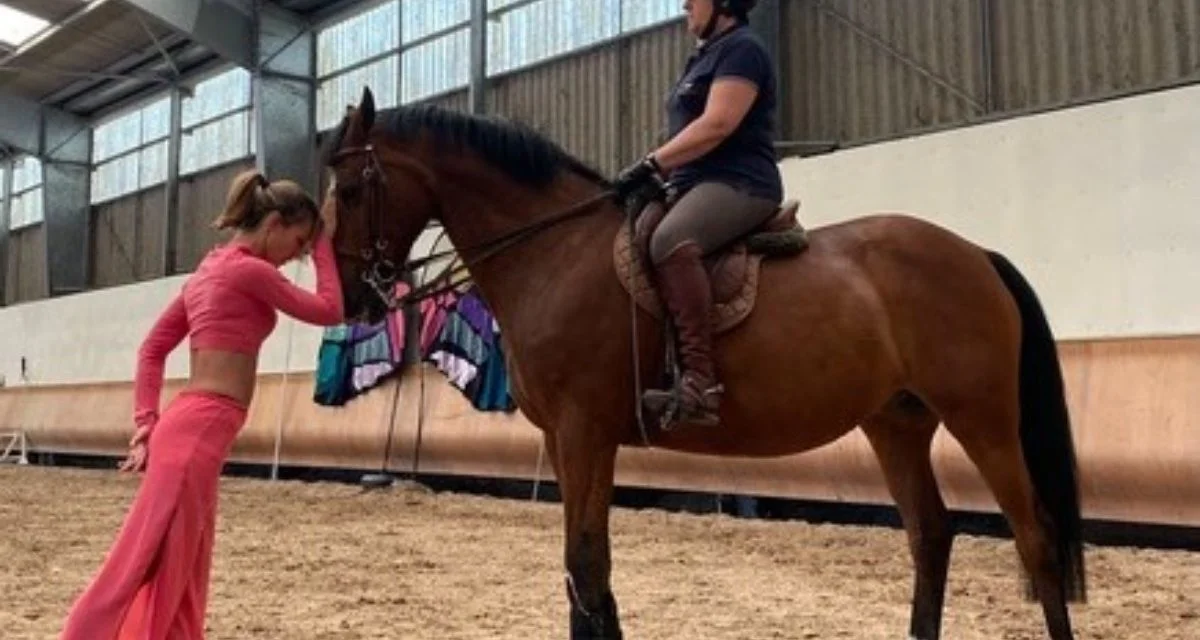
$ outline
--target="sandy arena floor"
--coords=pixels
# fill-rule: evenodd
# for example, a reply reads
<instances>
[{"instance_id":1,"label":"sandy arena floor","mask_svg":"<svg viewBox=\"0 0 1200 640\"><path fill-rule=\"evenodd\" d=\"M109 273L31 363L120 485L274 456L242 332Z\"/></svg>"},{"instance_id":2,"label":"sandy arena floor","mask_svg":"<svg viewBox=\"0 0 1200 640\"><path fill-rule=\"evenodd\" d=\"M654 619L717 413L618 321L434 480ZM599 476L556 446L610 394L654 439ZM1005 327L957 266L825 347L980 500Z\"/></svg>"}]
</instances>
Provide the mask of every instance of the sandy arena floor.
<instances>
[{"instance_id":1,"label":"sandy arena floor","mask_svg":"<svg viewBox=\"0 0 1200 640\"><path fill-rule=\"evenodd\" d=\"M209 639L536 639L565 637L565 603L561 576L560 513L558 505L426 492L416 487L365 494L354 486L225 479L209 612ZM906 633L911 574L902 532L883 529L740 520L726 517L619 510L614 512L614 583L627 636L632 639L903 638ZM0 466L0 637L10 640L55 638L70 602L102 560L137 483L114 472ZM1079 639L1200 639L1200 553L1089 548L1091 603L1073 609ZM1044 638L1039 608L1021 601L1015 552L1010 541L959 536L954 550L943 637L973 640Z\"/></svg>"}]
</instances>

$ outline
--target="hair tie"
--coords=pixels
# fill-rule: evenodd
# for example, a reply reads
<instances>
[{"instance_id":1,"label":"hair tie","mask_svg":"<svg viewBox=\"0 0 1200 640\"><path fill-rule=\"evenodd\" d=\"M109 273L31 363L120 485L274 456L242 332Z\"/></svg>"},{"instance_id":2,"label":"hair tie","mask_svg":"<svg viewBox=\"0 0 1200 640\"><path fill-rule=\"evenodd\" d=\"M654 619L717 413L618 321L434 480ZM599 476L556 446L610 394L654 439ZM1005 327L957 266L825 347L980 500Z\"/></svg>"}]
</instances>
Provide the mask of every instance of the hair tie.
<instances>
[{"instance_id":1,"label":"hair tie","mask_svg":"<svg viewBox=\"0 0 1200 640\"><path fill-rule=\"evenodd\" d=\"M263 196L268 203L268 207L277 207L278 203L273 193L270 188L270 182L263 174L259 173L257 181L262 191Z\"/></svg>"}]
</instances>

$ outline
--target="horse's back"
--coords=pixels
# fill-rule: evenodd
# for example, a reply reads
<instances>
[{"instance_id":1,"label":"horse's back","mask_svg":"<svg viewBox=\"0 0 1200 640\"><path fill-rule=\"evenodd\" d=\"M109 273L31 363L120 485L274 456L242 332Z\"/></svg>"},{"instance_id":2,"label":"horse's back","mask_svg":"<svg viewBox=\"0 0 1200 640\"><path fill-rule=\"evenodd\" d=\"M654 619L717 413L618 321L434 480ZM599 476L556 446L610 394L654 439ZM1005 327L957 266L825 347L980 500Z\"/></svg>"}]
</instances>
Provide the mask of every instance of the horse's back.
<instances>
[{"instance_id":1,"label":"horse's back","mask_svg":"<svg viewBox=\"0 0 1200 640\"><path fill-rule=\"evenodd\" d=\"M942 226L905 214L876 214L820 228L809 234L813 247L823 247L828 260L846 266L846 281L870 289L878 311L886 321L886 337L904 374L906 386L942 388L942 392L930 390L930 394L952 393L949 388L973 383L984 376L1008 374L1011 362L1019 357L1020 317L1015 304L983 248Z\"/></svg>"},{"instance_id":2,"label":"horse's back","mask_svg":"<svg viewBox=\"0 0 1200 640\"><path fill-rule=\"evenodd\" d=\"M726 382L726 414L730 422L729 441L718 438L694 449L753 455L799 451L823 445L841 436L876 412L901 390L912 390L938 397L954 393L951 386L978 379L979 358L1016 355L1012 318L1006 315L1012 304L983 251L948 230L910 216L883 213L809 230L809 247L797 256L763 262L757 306L746 323L718 339L718 363ZM793 426L779 430L780 420L790 421Z\"/></svg>"}]
</instances>

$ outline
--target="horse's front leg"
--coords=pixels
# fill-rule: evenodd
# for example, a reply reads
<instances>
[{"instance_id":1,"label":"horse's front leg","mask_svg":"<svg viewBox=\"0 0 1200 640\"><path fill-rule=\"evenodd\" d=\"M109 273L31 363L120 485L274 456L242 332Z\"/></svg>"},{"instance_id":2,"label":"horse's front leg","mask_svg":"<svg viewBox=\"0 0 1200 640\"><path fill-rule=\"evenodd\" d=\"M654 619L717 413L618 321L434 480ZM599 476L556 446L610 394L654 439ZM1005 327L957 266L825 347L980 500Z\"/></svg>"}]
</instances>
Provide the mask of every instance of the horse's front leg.
<instances>
[{"instance_id":1,"label":"horse's front leg","mask_svg":"<svg viewBox=\"0 0 1200 640\"><path fill-rule=\"evenodd\" d=\"M565 520L565 545L566 589L570 607L570 640L619 640L623 637L619 621L617 605L610 586L611 563L608 522L614 482L614 470L617 445L603 441L598 430L589 430L586 424L573 421L562 424L557 430L546 435L546 450L553 463L563 501Z\"/></svg>"}]
</instances>

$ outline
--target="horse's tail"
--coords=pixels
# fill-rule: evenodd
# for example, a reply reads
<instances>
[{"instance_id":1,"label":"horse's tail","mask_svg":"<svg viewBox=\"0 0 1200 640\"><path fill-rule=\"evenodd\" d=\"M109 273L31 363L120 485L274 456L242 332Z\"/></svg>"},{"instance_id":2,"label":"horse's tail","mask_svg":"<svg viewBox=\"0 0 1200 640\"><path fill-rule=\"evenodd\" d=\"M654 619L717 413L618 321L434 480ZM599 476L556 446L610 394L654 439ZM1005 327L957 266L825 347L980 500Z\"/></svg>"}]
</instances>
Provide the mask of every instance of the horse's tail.
<instances>
[{"instance_id":1,"label":"horse's tail","mask_svg":"<svg viewBox=\"0 0 1200 640\"><path fill-rule=\"evenodd\" d=\"M1019 308L1022 324L1019 373L1020 435L1024 459L1038 498L1051 522L1050 534L1062 572L1063 585L1069 601L1086 601L1085 567L1082 549L1082 523L1078 484L1078 472L1062 375L1055 341L1039 300L1031 285L1011 262L1000 253L988 252L988 256Z\"/></svg>"}]
</instances>

